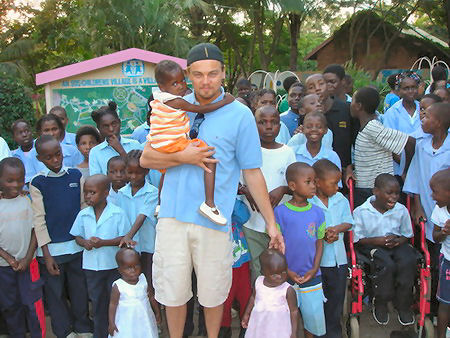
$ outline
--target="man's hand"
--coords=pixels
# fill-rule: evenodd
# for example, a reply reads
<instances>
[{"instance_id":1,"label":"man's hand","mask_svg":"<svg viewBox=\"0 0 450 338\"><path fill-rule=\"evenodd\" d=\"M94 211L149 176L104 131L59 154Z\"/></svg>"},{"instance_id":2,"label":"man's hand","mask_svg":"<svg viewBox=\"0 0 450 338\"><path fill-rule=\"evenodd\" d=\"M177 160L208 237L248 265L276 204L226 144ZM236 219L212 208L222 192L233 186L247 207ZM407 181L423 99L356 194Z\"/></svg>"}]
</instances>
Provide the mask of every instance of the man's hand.
<instances>
[{"instance_id":1,"label":"man's hand","mask_svg":"<svg viewBox=\"0 0 450 338\"><path fill-rule=\"evenodd\" d=\"M268 234L270 238L269 247L270 248L278 250L284 254L285 252L285 245L283 237L281 233L277 228L276 226L272 226L268 227L266 224L267 234Z\"/></svg>"},{"instance_id":2,"label":"man's hand","mask_svg":"<svg viewBox=\"0 0 450 338\"><path fill-rule=\"evenodd\" d=\"M183 151L179 152L180 160L182 163L194 165L201 167L204 170L209 173L212 171L206 167L205 163L218 163L218 160L211 157L215 154L215 148L210 146L206 147L198 147L199 142L192 142L194 143L189 143L187 147Z\"/></svg>"},{"instance_id":3,"label":"man's hand","mask_svg":"<svg viewBox=\"0 0 450 338\"><path fill-rule=\"evenodd\" d=\"M44 257L45 260L45 264L47 269L50 274L51 275L55 276L60 274L59 266L51 255L49 255Z\"/></svg>"},{"instance_id":4,"label":"man's hand","mask_svg":"<svg viewBox=\"0 0 450 338\"><path fill-rule=\"evenodd\" d=\"M286 192L286 188L285 186L281 186L274 189L270 192L269 193L269 198L273 209L274 208L279 204L281 200L284 196Z\"/></svg>"}]
</instances>

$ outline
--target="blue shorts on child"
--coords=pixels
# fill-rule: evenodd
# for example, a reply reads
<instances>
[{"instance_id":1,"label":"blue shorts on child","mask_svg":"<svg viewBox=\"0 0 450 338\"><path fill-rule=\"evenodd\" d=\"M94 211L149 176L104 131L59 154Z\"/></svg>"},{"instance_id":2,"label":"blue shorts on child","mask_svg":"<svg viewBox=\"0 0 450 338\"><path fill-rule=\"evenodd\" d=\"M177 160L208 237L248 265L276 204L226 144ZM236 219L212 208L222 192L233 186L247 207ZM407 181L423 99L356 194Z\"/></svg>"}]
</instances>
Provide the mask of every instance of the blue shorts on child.
<instances>
[{"instance_id":1,"label":"blue shorts on child","mask_svg":"<svg viewBox=\"0 0 450 338\"><path fill-rule=\"evenodd\" d=\"M439 282L438 289L436 294L436 298L442 303L446 304L450 304L450 262L445 258L442 253L440 257L439 268Z\"/></svg>"},{"instance_id":2,"label":"blue shorts on child","mask_svg":"<svg viewBox=\"0 0 450 338\"><path fill-rule=\"evenodd\" d=\"M324 302L325 298L323 293L321 276L317 276L311 280L301 285L295 283L293 287L296 292L298 306L300 310L304 325L304 329L316 336L323 336L326 332L326 327L324 311Z\"/></svg>"}]
</instances>

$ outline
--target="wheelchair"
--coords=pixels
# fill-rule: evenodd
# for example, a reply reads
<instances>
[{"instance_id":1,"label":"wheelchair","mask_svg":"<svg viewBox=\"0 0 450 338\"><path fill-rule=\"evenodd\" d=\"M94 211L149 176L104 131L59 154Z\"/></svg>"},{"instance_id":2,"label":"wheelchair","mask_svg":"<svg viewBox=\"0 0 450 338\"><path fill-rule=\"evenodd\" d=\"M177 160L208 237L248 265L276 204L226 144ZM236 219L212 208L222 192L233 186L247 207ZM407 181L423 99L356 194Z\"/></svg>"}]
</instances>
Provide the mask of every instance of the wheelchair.
<instances>
[{"instance_id":1,"label":"wheelchair","mask_svg":"<svg viewBox=\"0 0 450 338\"><path fill-rule=\"evenodd\" d=\"M363 310L363 300L367 297L372 298L372 281L374 277L378 273L371 258L364 255L355 248L353 241L353 232L349 231L348 238L349 282L349 286L347 298L350 298L344 306L348 306L343 312L348 314L346 320L347 336L353 338L359 338L360 332L360 315ZM414 296L413 309L416 314L416 320L415 329L419 338L434 338L434 327L432 321L428 316L430 312L431 286L431 278L430 255L427 247L425 233L425 223L422 219L417 229L420 234L419 243L415 245L413 236L411 243L416 249L418 276L414 283ZM349 182L349 193L350 207L353 212L354 206L354 183L351 179ZM410 202L408 197L407 204L408 210L410 210ZM417 233L413 223L413 233Z\"/></svg>"}]
</instances>

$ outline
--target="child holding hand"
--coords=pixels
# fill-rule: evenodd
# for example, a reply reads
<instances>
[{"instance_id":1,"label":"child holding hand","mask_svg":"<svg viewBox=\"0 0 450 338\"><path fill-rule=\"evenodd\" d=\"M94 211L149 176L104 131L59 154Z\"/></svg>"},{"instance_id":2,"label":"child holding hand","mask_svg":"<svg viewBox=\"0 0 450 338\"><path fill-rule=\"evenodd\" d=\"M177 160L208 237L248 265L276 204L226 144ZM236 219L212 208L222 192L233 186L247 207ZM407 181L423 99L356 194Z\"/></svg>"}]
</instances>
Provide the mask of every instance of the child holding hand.
<instances>
[{"instance_id":1,"label":"child holding hand","mask_svg":"<svg viewBox=\"0 0 450 338\"><path fill-rule=\"evenodd\" d=\"M270 338L274 337L283 338L296 338L298 322L298 312L296 294L294 290L287 282L288 273L286 257L278 251L271 249L266 249L259 257L263 275L257 278L253 292L246 309L242 321L242 327L247 328L245 338Z\"/></svg>"},{"instance_id":2,"label":"child holding hand","mask_svg":"<svg viewBox=\"0 0 450 338\"><path fill-rule=\"evenodd\" d=\"M109 311L109 337L122 338L134 337L135 338L158 338L158 330L157 326L161 321L161 317L158 305L148 285L145 277L141 270L140 259L139 255L134 249L126 248L122 248L117 253L115 257L121 277L113 283L110 300Z\"/></svg>"}]
</instances>

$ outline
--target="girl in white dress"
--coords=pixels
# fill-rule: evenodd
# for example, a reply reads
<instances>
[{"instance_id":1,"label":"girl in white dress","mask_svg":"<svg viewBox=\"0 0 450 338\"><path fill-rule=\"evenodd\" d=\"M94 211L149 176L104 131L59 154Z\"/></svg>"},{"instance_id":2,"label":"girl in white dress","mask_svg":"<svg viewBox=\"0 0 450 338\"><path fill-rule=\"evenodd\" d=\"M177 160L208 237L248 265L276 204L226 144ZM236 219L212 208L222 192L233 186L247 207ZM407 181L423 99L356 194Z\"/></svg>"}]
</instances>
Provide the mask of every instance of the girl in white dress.
<instances>
[{"instance_id":1,"label":"girl in white dress","mask_svg":"<svg viewBox=\"0 0 450 338\"><path fill-rule=\"evenodd\" d=\"M120 338L120 337L147 338L158 338L158 332L157 323L160 324L161 318L158 304L154 298L151 290L148 286L145 275L141 273L140 256L134 249L126 248L121 248L116 255L116 259L118 266L118 270L122 278L116 280L113 284L110 301L109 312L109 337Z\"/></svg>"}]
</instances>

